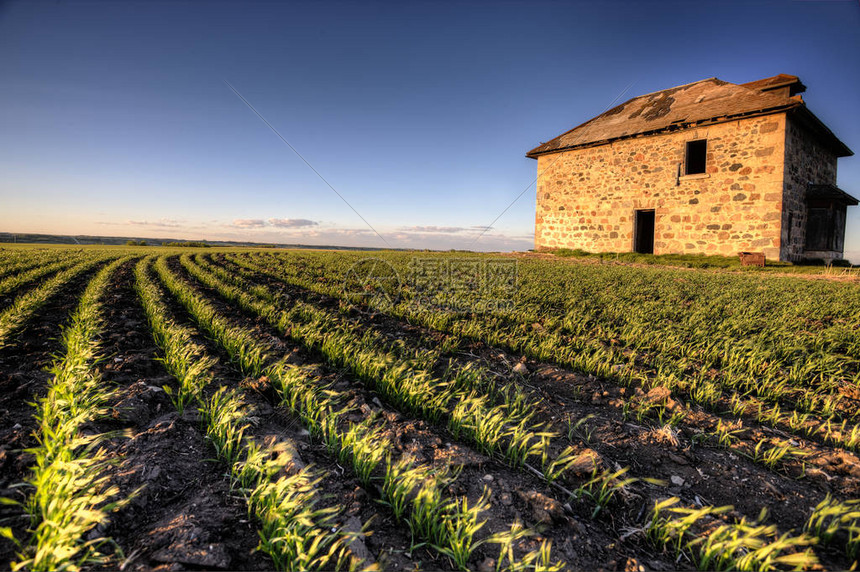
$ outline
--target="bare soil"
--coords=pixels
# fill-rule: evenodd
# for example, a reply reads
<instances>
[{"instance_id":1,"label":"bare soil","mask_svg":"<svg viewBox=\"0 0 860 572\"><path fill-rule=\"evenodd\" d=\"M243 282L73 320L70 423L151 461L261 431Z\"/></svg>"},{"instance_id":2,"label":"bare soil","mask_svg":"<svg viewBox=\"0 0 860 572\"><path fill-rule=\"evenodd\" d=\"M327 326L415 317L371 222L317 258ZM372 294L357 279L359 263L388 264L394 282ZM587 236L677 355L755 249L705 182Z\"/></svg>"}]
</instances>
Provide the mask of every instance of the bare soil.
<instances>
[{"instance_id":1,"label":"bare soil","mask_svg":"<svg viewBox=\"0 0 860 572\"><path fill-rule=\"evenodd\" d=\"M541 531L519 547L523 551L535 548L544 537L552 541L554 558L565 561L569 569L608 570L671 570L692 568L692 564L651 547L641 530L655 500L678 495L686 505L734 505L734 515L756 518L764 507L781 532L798 531L814 506L829 492L838 498L860 497L860 458L815 441L802 440L744 418L739 441L727 449L704 437L719 422L736 422L734 416L705 411L659 394L648 394L477 342L457 339L456 350L445 356L460 366L478 364L495 374L498 381L517 385L538 401L537 419L560 434L559 442L595 459L559 485L551 485L528 468L515 468L480 453L472 443L391 404L348 372L328 365L320 354L290 339L201 285L197 287L232 323L249 329L281 359L315 368L320 384L331 386L351 408L350 423L372 419L382 427L396 457L409 457L437 468L456 466L461 472L445 492L477 500L485 489L492 493L479 538L507 529L516 519ZM109 536L117 542L111 568L121 565L127 570L272 569L272 562L257 550L256 526L239 491L231 490L227 467L217 460L194 407L179 415L163 388L177 386L161 364L148 324L133 287L133 261L121 266L108 290L99 369L105 386L114 389L107 415L88 430L114 433L103 445L113 460L109 475L124 496L136 491L133 499L90 537ZM256 418L248 435L262 442L283 444L291 459L290 472L310 465L326 475L318 484L319 504L341 509L332 527L355 531L367 527L373 533L351 545L354 553L389 570L453 570L452 563L427 547L415 547L407 526L394 521L376 486L364 487L348 469L341 466L280 402L268 379L244 377L215 342L200 334L195 339L219 360L207 396L222 386L241 389ZM59 330L76 305L88 277L81 277L40 311L18 337L17 344L0 351L0 495L20 499L27 488L12 488L26 479L33 458L22 450L35 445L32 401L43 395L50 375L45 369L60 350ZM372 328L415 349L432 349L450 337L446 334L406 323L391 316L345 305L336 299L259 276L259 282L281 293L287 305L299 300L337 312L351 320L357 334ZM638 480L595 516L593 502L568 494L586 481L592 468L614 470L629 467L628 477L659 479L661 485ZM794 440L809 456L771 469L743 454L764 437ZM624 402L660 399L671 409L687 414L674 428L624 415ZM498 550L486 544L476 550L470 563L475 570L493 570ZM825 569L843 569L852 565L838 550L815 548ZM22 538L27 525L18 508L0 506L0 518L12 518L13 530ZM197 327L189 314L168 295L171 316L180 324ZM15 558L12 544L0 540L0 566ZM194 282L175 257L169 259L171 270ZM212 261L228 268L232 265L217 255Z\"/></svg>"},{"instance_id":2,"label":"bare soil","mask_svg":"<svg viewBox=\"0 0 860 572\"><path fill-rule=\"evenodd\" d=\"M650 399L640 388L627 388L478 342L460 339L457 352L444 356L460 364L477 363L495 374L500 381L519 385L540 401L538 419L564 436L570 435L570 444L584 452L593 451L604 468L630 467L629 476L663 480L665 487L633 487L634 499L616 508L610 517L611 535L626 537L624 541L615 543L620 553L614 560L617 564L630 556L656 570L667 563L630 551L641 546L641 534L631 532L641 528L647 512L656 500L676 495L689 506L714 505L733 505L735 515L755 520L763 508L769 512L767 523L777 525L781 532L799 531L816 505L828 494L844 499L860 497L860 460L855 454L811 440L788 434L745 417L739 427L744 429L738 442L726 449L703 437L714 429L718 421L728 424L739 422L732 414L717 414L664 397L671 410L683 411L687 415L671 431L655 421L625 418L622 407L626 401ZM299 300L333 311L346 312L358 336L371 327L414 348L430 348L449 338L448 334L414 325L375 311L345 305L337 299L258 275L260 283L275 289L288 300ZM762 438L791 441L808 455L799 460L788 462L772 469L752 461L747 455ZM846 568L852 565L840 551L817 548L826 568ZM513 371L518 364L525 365L525 375ZM585 420L574 432L569 429L579 420ZM230 267L221 256L212 261ZM602 565L614 559L604 555Z\"/></svg>"},{"instance_id":3,"label":"bare soil","mask_svg":"<svg viewBox=\"0 0 860 572\"><path fill-rule=\"evenodd\" d=\"M572 569L611 569L630 558L649 558L659 563L660 569L673 569L674 565L664 555L654 555L643 543L630 542L623 546L617 542L619 525L626 521L619 518L622 514L639 508L627 507L625 501L612 506L600 522L589 519L594 507L581 503L571 503L559 490L527 470L516 470L476 451L469 443L453 438L444 427L434 426L385 404L384 399L345 372L333 370L314 352L283 337L259 319L220 299L215 291L199 284L199 289L231 322L257 332L259 339L270 343L297 364L314 365L325 379L335 382L333 388L361 413L354 416L352 421L360 422L371 416L385 427L385 435L398 453L439 468L455 466L461 470L458 478L448 489L448 493L466 497L475 503L486 487L491 491L491 507L481 516L487 522L478 536L483 538L493 533L505 531L516 521L541 529L542 535L533 538L521 547L525 551L536 548L542 538L549 538ZM476 550L472 560L487 563L498 556L498 550L486 544ZM190 278L175 258L168 263L173 271L185 277ZM642 494L631 492L631 498L642 498ZM431 568L436 570L442 562L434 562ZM641 485L641 489L648 489L651 485Z\"/></svg>"},{"instance_id":4,"label":"bare soil","mask_svg":"<svg viewBox=\"0 0 860 572\"><path fill-rule=\"evenodd\" d=\"M101 342L104 359L100 368L104 383L116 391L110 405L111 417L100 421L94 429L100 432L119 432L105 446L116 463L111 472L111 482L119 487L122 497L137 491L132 501L112 516L109 526L93 531L93 536L111 536L121 549L126 570L177 570L197 568L255 570L271 568L271 562L255 549L258 541L255 528L248 516L244 500L230 489L225 467L213 459L216 453L203 435L196 410L187 410L180 416L163 389L164 385L176 389L176 383L157 360L158 351L148 331L148 323L133 288L133 261L120 268L107 292L105 328Z\"/></svg>"},{"instance_id":5,"label":"bare soil","mask_svg":"<svg viewBox=\"0 0 860 572\"><path fill-rule=\"evenodd\" d=\"M62 351L61 329L77 305L78 299L95 270L74 280L60 293L39 309L8 346L0 350L0 417L3 421L0 425L0 496L21 502L26 499L27 488L19 486L28 476L34 457L25 451L37 444L34 433L37 427L33 404L45 395L51 376L49 369L58 353ZM11 527L17 539L25 539L29 520L20 506L0 505L0 523ZM15 546L8 540L0 539L0 566L5 568L15 558Z\"/></svg>"}]
</instances>

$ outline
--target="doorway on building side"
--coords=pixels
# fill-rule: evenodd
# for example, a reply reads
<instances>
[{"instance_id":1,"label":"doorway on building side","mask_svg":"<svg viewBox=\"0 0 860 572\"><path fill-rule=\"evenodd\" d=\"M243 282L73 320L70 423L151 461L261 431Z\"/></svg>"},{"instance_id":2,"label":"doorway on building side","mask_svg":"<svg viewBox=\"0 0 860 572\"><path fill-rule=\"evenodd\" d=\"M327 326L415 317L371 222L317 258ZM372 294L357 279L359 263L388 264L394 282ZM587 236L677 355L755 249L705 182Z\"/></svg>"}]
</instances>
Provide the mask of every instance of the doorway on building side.
<instances>
[{"instance_id":1,"label":"doorway on building side","mask_svg":"<svg viewBox=\"0 0 860 572\"><path fill-rule=\"evenodd\" d=\"M649 254L653 254L654 250L655 224L655 210L636 210L635 215L634 240L634 251L638 253Z\"/></svg>"}]
</instances>

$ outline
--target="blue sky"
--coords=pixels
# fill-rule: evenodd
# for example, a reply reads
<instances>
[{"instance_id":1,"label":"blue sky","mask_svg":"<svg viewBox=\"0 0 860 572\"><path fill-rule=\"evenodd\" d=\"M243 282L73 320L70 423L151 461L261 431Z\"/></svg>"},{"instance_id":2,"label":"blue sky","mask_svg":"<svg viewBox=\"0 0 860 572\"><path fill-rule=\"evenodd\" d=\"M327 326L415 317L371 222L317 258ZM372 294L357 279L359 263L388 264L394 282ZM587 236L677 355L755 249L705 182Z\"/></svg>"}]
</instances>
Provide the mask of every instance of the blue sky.
<instances>
[{"instance_id":1,"label":"blue sky","mask_svg":"<svg viewBox=\"0 0 860 572\"><path fill-rule=\"evenodd\" d=\"M798 74L807 86L806 103L850 147L860 152L860 73L860 7L856 0L759 2L504 2L500 3L152 2L6 2L0 10L0 231L246 240L384 246L381 240L223 84L228 79L393 247L527 249L533 245L535 195L533 185L476 244L476 235L536 178L536 162L523 156L528 149L600 113L629 86L621 99L714 76L740 83L782 73ZM839 185L860 196L860 157L840 159ZM860 263L860 207L849 210L846 250Z\"/></svg>"}]
</instances>

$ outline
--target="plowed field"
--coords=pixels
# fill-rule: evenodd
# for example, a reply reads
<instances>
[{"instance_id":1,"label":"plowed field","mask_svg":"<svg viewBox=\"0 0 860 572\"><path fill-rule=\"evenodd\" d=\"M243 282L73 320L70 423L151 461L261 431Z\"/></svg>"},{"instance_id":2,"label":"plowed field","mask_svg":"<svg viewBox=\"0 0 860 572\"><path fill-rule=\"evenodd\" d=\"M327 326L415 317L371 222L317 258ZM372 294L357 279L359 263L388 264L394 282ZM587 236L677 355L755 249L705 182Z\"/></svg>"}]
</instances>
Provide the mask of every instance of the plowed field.
<instances>
[{"instance_id":1,"label":"plowed field","mask_svg":"<svg viewBox=\"0 0 860 572\"><path fill-rule=\"evenodd\" d=\"M0 532L0 565L37 570L63 568L143 570L224 569L548 570L845 569L855 566L860 546L860 386L860 283L758 273L637 267L490 255L144 248L0 249Z\"/></svg>"}]
</instances>

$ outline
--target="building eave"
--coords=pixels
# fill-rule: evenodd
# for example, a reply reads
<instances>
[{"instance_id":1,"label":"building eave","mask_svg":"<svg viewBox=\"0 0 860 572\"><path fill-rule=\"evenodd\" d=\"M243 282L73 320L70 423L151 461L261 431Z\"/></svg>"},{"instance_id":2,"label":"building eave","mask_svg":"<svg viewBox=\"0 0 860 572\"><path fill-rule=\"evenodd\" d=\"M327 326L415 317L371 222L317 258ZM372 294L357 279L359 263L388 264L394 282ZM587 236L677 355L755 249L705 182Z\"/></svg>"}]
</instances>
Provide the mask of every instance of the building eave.
<instances>
[{"instance_id":1,"label":"building eave","mask_svg":"<svg viewBox=\"0 0 860 572\"><path fill-rule=\"evenodd\" d=\"M860 202L858 199L836 186L829 184L809 184L806 190L805 197L807 201L812 200L829 200L847 206L857 206Z\"/></svg>"},{"instance_id":2,"label":"building eave","mask_svg":"<svg viewBox=\"0 0 860 572\"><path fill-rule=\"evenodd\" d=\"M853 156L854 152L844 143L813 113L804 104L794 109L791 113L792 117L798 119L799 123L810 131L830 150L838 157L844 157Z\"/></svg>"},{"instance_id":3,"label":"building eave","mask_svg":"<svg viewBox=\"0 0 860 572\"><path fill-rule=\"evenodd\" d=\"M787 112L802 105L798 102L785 105L727 116L708 119L689 124L677 124L649 131L645 131L607 139L542 151L538 151L543 144L526 153L527 158L536 159L541 156L606 145L617 141L654 136L662 134L671 133L699 128L706 126L730 122L750 118ZM849 149L842 144L849 153L853 154ZM822 126L821 122L815 118Z\"/></svg>"}]
</instances>

